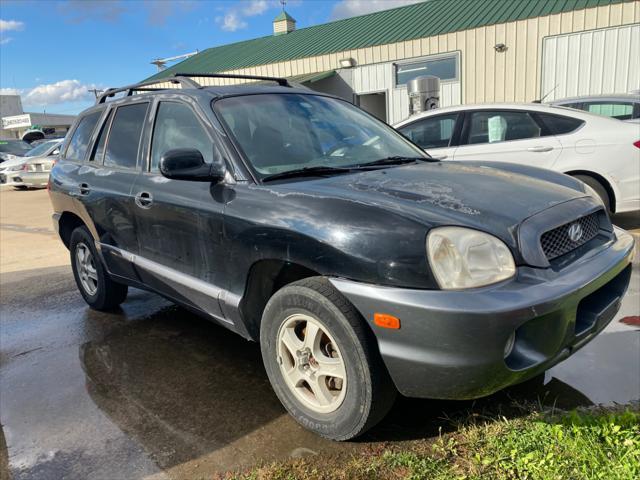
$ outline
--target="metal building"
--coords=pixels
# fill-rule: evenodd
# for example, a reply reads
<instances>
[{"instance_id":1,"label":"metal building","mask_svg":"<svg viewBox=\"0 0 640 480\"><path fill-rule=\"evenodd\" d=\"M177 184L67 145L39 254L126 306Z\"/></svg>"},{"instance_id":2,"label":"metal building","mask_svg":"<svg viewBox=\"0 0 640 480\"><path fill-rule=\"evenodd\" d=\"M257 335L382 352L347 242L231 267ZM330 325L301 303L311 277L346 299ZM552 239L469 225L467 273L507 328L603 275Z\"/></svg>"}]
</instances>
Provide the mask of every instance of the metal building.
<instances>
[{"instance_id":1,"label":"metal building","mask_svg":"<svg viewBox=\"0 0 640 480\"><path fill-rule=\"evenodd\" d=\"M417 76L428 74L441 78L440 106L464 103L531 101L546 95L546 100L585 94L622 93L640 89L640 0L427 0L421 3L299 29L290 15L283 13L274 20L274 35L207 49L155 75L150 79L160 79L178 72L235 73L289 77L314 89L339 95L352 101L390 123L398 122L407 116L409 111L406 83ZM235 82L197 78L203 85Z\"/></svg>"}]
</instances>

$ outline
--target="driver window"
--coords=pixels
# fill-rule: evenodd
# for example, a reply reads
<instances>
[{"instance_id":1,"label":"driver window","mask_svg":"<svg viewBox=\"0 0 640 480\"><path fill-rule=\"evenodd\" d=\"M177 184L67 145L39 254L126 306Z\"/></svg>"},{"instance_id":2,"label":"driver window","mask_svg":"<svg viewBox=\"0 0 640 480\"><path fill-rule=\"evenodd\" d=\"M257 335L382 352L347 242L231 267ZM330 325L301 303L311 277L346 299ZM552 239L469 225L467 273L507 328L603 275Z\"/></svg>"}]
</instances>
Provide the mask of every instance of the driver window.
<instances>
[{"instance_id":1,"label":"driver window","mask_svg":"<svg viewBox=\"0 0 640 480\"><path fill-rule=\"evenodd\" d=\"M213 143L202 125L191 108L184 104L173 102L160 102L155 121L152 142L150 171L155 172L159 171L159 164L162 154L169 150L180 148L194 148L200 151L206 163L213 163Z\"/></svg>"}]
</instances>

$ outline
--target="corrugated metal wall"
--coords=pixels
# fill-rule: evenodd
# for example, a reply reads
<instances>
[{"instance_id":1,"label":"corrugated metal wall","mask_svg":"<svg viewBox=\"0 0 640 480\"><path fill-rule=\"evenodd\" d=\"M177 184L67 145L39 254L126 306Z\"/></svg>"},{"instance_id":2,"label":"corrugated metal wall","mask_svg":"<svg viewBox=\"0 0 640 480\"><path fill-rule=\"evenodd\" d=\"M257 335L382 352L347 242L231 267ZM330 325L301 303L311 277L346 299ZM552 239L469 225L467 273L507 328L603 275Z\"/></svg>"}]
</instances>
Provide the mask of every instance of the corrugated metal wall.
<instances>
[{"instance_id":1,"label":"corrugated metal wall","mask_svg":"<svg viewBox=\"0 0 640 480\"><path fill-rule=\"evenodd\" d=\"M542 76L542 93L553 92L546 98L550 99L592 94L623 93L640 88L640 24L578 33L548 37L543 40Z\"/></svg>"}]
</instances>

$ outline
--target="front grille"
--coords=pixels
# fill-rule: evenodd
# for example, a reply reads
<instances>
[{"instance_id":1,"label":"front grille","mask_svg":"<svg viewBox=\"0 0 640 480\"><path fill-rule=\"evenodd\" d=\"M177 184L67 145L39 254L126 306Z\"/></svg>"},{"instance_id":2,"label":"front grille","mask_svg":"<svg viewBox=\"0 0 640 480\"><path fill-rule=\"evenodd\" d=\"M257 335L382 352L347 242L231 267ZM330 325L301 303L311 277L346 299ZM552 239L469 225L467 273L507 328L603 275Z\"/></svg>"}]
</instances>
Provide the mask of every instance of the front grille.
<instances>
[{"instance_id":1,"label":"front grille","mask_svg":"<svg viewBox=\"0 0 640 480\"><path fill-rule=\"evenodd\" d=\"M541 237L541 245L548 261L566 254L591 240L597 235L599 228L598 212L596 212L560 226L552 230L545 232Z\"/></svg>"}]
</instances>

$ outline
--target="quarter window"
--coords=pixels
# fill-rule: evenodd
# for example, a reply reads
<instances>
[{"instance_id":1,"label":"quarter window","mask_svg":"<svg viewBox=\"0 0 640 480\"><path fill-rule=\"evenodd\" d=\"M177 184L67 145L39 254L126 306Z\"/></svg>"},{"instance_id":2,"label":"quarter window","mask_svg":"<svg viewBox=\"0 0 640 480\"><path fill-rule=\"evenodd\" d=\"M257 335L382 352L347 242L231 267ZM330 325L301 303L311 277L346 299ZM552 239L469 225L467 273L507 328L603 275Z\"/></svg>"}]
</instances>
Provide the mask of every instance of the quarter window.
<instances>
[{"instance_id":1,"label":"quarter window","mask_svg":"<svg viewBox=\"0 0 640 480\"><path fill-rule=\"evenodd\" d=\"M457 79L457 71L458 55L453 56L422 60L408 63L396 64L396 86L404 85L411 80L417 77L427 75L432 75L437 77L443 81L448 81Z\"/></svg>"},{"instance_id":2,"label":"quarter window","mask_svg":"<svg viewBox=\"0 0 640 480\"><path fill-rule=\"evenodd\" d=\"M420 120L399 129L403 134L424 149L449 147L458 115L456 114L449 114Z\"/></svg>"},{"instance_id":3,"label":"quarter window","mask_svg":"<svg viewBox=\"0 0 640 480\"><path fill-rule=\"evenodd\" d=\"M73 160L84 160L92 133L98 120L103 112L101 111L97 111L82 118L74 132L66 151L65 158Z\"/></svg>"},{"instance_id":4,"label":"quarter window","mask_svg":"<svg viewBox=\"0 0 640 480\"><path fill-rule=\"evenodd\" d=\"M499 142L535 138L543 136L541 128L531 116L528 112L508 111L477 111L471 113L470 125L467 144L495 143Z\"/></svg>"},{"instance_id":5,"label":"quarter window","mask_svg":"<svg viewBox=\"0 0 640 480\"><path fill-rule=\"evenodd\" d=\"M546 126L552 133L557 135L570 133L576 130L585 123L582 120L564 116L540 113L542 114L538 114Z\"/></svg>"},{"instance_id":6,"label":"quarter window","mask_svg":"<svg viewBox=\"0 0 640 480\"><path fill-rule=\"evenodd\" d=\"M107 166L114 166L126 168L135 168L137 163L137 158L141 134L148 104L149 103L141 103L139 104L127 105L118 107L113 120L105 152L104 163Z\"/></svg>"},{"instance_id":7,"label":"quarter window","mask_svg":"<svg viewBox=\"0 0 640 480\"><path fill-rule=\"evenodd\" d=\"M206 163L212 163L213 157L213 143L191 108L184 104L173 102L161 102L158 108L154 128L151 155L151 171L158 171L161 156L169 150L180 148L194 148L200 151Z\"/></svg>"},{"instance_id":8,"label":"quarter window","mask_svg":"<svg viewBox=\"0 0 640 480\"><path fill-rule=\"evenodd\" d=\"M101 162L103 158L105 144L111 118L113 115L113 110L111 110L102 126L98 139L93 152L89 160Z\"/></svg>"}]
</instances>

